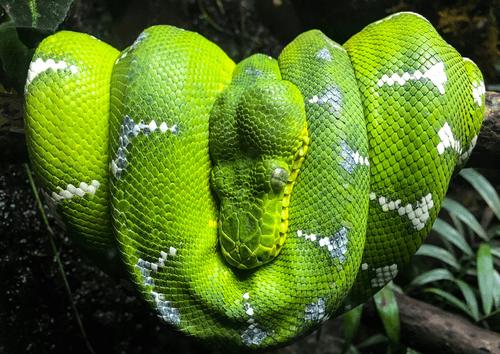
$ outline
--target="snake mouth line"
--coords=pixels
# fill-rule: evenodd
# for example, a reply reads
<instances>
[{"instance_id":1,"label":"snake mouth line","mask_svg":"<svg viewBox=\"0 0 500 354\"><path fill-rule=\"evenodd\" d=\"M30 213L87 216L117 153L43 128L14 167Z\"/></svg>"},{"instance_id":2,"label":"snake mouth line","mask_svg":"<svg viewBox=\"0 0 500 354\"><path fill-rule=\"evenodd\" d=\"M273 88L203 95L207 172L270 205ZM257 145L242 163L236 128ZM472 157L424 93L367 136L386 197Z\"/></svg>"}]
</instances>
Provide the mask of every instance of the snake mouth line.
<instances>
[{"instance_id":1,"label":"snake mouth line","mask_svg":"<svg viewBox=\"0 0 500 354\"><path fill-rule=\"evenodd\" d=\"M284 194L283 199L281 216L280 239L284 242L288 228L288 223L289 215L288 210L292 191L299 173L301 167L303 163L310 144L310 139L308 135L307 128L304 128L299 139L299 147L296 151L293 157L293 161L290 174L286 184L284 188ZM280 248L282 245L280 243Z\"/></svg>"}]
</instances>

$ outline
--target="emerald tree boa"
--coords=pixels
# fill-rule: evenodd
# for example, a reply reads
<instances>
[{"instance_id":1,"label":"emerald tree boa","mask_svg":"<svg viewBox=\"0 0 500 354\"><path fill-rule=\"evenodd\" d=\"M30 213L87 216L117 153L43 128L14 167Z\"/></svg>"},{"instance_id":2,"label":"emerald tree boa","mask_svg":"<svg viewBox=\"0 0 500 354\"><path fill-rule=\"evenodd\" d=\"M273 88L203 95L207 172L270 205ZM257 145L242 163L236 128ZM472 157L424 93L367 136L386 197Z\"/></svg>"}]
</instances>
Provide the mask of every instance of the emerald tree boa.
<instances>
[{"instance_id":1,"label":"emerald tree boa","mask_svg":"<svg viewBox=\"0 0 500 354\"><path fill-rule=\"evenodd\" d=\"M147 28L123 53L88 35L63 31L46 38L35 52L26 83L25 119L30 156L44 196L60 222L82 250L108 274L127 278L163 321L209 346L246 350L277 348L314 330L327 319L356 307L387 284L415 253L432 227L452 175L464 165L477 139L484 111L484 83L478 67L445 42L426 19L414 13L398 13L371 24L340 46L317 30L306 32L287 45L277 59L257 54L235 64L217 45L194 33L166 25Z\"/></svg>"}]
</instances>

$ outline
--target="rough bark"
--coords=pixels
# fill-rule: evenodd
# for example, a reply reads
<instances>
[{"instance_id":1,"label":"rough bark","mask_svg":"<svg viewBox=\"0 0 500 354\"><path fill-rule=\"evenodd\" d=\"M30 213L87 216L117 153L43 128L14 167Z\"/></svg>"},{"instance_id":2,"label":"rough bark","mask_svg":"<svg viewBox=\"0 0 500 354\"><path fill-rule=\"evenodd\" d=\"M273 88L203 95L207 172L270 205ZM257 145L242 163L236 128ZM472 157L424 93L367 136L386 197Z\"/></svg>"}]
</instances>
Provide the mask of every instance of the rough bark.
<instances>
[{"instance_id":1,"label":"rough bark","mask_svg":"<svg viewBox=\"0 0 500 354\"><path fill-rule=\"evenodd\" d=\"M24 163L29 161L25 140L25 135L23 117L23 97L18 95L0 94L0 152L0 163ZM497 168L500 167L491 162L500 161L500 93L496 92L486 92L486 103L485 116L476 146L472 154L467 163L466 167L489 168Z\"/></svg>"},{"instance_id":2,"label":"rough bark","mask_svg":"<svg viewBox=\"0 0 500 354\"><path fill-rule=\"evenodd\" d=\"M400 325L400 339L401 345L412 348L422 353L459 354L500 354L500 334L478 327L460 316L449 313L427 303L412 298L403 294L395 293L399 311ZM282 349L270 352L267 354L332 353L340 353L342 349L344 340L343 319L339 317L328 321L322 326L320 336L315 332L302 340ZM359 344L374 333L381 333L383 326L373 300L369 300L364 304L363 315L355 344ZM388 344L382 344L381 350ZM374 352L379 352L374 348Z\"/></svg>"},{"instance_id":3,"label":"rough bark","mask_svg":"<svg viewBox=\"0 0 500 354\"><path fill-rule=\"evenodd\" d=\"M500 161L500 92L492 92L488 91L486 94L486 101L485 116L478 139L477 144L472 153L466 166L468 167L491 168L500 168L498 161Z\"/></svg>"},{"instance_id":4,"label":"rough bark","mask_svg":"<svg viewBox=\"0 0 500 354\"><path fill-rule=\"evenodd\" d=\"M401 332L400 337L402 344L417 350L422 353L459 354L500 354L500 334L484 329L473 324L462 317L442 310L432 305L412 298L403 294L395 293L399 311ZM379 316L372 300L365 303L364 309L369 318L374 319Z\"/></svg>"}]
</instances>

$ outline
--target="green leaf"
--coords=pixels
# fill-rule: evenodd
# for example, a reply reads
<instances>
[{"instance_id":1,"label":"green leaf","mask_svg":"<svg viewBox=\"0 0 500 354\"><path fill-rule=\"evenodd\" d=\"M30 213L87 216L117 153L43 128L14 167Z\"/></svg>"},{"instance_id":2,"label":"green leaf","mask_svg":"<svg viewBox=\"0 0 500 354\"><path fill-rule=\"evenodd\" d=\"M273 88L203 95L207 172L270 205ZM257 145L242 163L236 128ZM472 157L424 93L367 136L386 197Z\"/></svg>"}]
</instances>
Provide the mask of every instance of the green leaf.
<instances>
[{"instance_id":1,"label":"green leaf","mask_svg":"<svg viewBox=\"0 0 500 354\"><path fill-rule=\"evenodd\" d=\"M465 236L466 234L465 230L464 225L461 221L459 217L452 213L449 213L449 215L452 220L453 224L452 224L455 229L456 229L458 233Z\"/></svg>"},{"instance_id":2,"label":"green leaf","mask_svg":"<svg viewBox=\"0 0 500 354\"><path fill-rule=\"evenodd\" d=\"M453 275L449 270L441 268L437 268L439 269L434 269L424 273L416 277L411 281L410 285L415 286L421 286L430 282L437 281L445 280L449 280L454 281L455 279Z\"/></svg>"},{"instance_id":3,"label":"green leaf","mask_svg":"<svg viewBox=\"0 0 500 354\"><path fill-rule=\"evenodd\" d=\"M475 217L472 214L472 213L459 203L449 198L445 198L441 207L445 209L450 213L455 215L482 238L488 241L489 239L487 234Z\"/></svg>"},{"instance_id":4,"label":"green leaf","mask_svg":"<svg viewBox=\"0 0 500 354\"><path fill-rule=\"evenodd\" d=\"M472 318L474 318L473 314L466 304L465 304L456 297L453 295L447 292L437 288L428 288L423 291L428 292L430 292L438 295L442 297L448 302L452 305L458 308L467 314Z\"/></svg>"},{"instance_id":5,"label":"green leaf","mask_svg":"<svg viewBox=\"0 0 500 354\"><path fill-rule=\"evenodd\" d=\"M460 289L467 303L467 305L473 318L477 321L479 321L479 313L477 301L474 292L470 286L466 283L460 279L456 279L452 273L446 269L433 269L413 279L411 283L412 286L420 286L433 281L437 281L448 280L452 281L456 283Z\"/></svg>"},{"instance_id":6,"label":"green leaf","mask_svg":"<svg viewBox=\"0 0 500 354\"><path fill-rule=\"evenodd\" d=\"M361 319L363 305L360 305L343 315L344 329L344 344L343 348L342 353L347 353L348 349L350 348L354 338L356 336Z\"/></svg>"},{"instance_id":7,"label":"green leaf","mask_svg":"<svg viewBox=\"0 0 500 354\"><path fill-rule=\"evenodd\" d=\"M495 237L500 236L500 225L497 225L488 230L488 234L490 238L494 238Z\"/></svg>"},{"instance_id":8,"label":"green leaf","mask_svg":"<svg viewBox=\"0 0 500 354\"><path fill-rule=\"evenodd\" d=\"M476 321L479 321L480 318L478 305L473 289L465 282L459 279L454 279L455 282L459 287L465 299L468 306Z\"/></svg>"},{"instance_id":9,"label":"green leaf","mask_svg":"<svg viewBox=\"0 0 500 354\"><path fill-rule=\"evenodd\" d=\"M0 0L1 5L14 22L16 27L21 28L34 28L43 31L55 32L60 23L63 21L67 14L72 1L73 0Z\"/></svg>"},{"instance_id":10,"label":"green leaf","mask_svg":"<svg viewBox=\"0 0 500 354\"><path fill-rule=\"evenodd\" d=\"M495 280L494 275L493 260L489 244L488 243L484 243L480 245L477 254L477 268L479 288L483 306L483 310L486 316L490 315L493 304L493 284Z\"/></svg>"},{"instance_id":11,"label":"green leaf","mask_svg":"<svg viewBox=\"0 0 500 354\"><path fill-rule=\"evenodd\" d=\"M16 30L11 20L0 24L0 59L3 65L4 70L6 74L10 79L13 87L18 94L23 94L24 87L31 58L33 53L27 49L25 45L19 40Z\"/></svg>"},{"instance_id":12,"label":"green leaf","mask_svg":"<svg viewBox=\"0 0 500 354\"><path fill-rule=\"evenodd\" d=\"M465 274L470 276L477 277L477 269L472 267L471 267L466 270Z\"/></svg>"},{"instance_id":13,"label":"green leaf","mask_svg":"<svg viewBox=\"0 0 500 354\"><path fill-rule=\"evenodd\" d=\"M386 285L390 287L390 289L394 290L396 292L403 294L404 292L401 286L398 285L391 281Z\"/></svg>"},{"instance_id":14,"label":"green leaf","mask_svg":"<svg viewBox=\"0 0 500 354\"><path fill-rule=\"evenodd\" d=\"M496 191L486 178L479 173L473 169L467 168L469 169L463 169L459 174L469 182L478 192L486 202L500 221L500 199Z\"/></svg>"},{"instance_id":15,"label":"green leaf","mask_svg":"<svg viewBox=\"0 0 500 354\"><path fill-rule=\"evenodd\" d=\"M437 218L434 224L432 229L436 231L439 235L450 242L456 246L465 253L471 257L474 255L472 250L466 241L464 236L459 233L450 225L441 219Z\"/></svg>"},{"instance_id":16,"label":"green leaf","mask_svg":"<svg viewBox=\"0 0 500 354\"><path fill-rule=\"evenodd\" d=\"M489 316L484 316L479 320L483 320L489 318L487 317L492 317L497 315L498 313L500 316L500 309L497 310L493 311L492 311Z\"/></svg>"},{"instance_id":17,"label":"green leaf","mask_svg":"<svg viewBox=\"0 0 500 354\"><path fill-rule=\"evenodd\" d=\"M427 256L435 258L444 262L456 269L460 270L461 268L460 264L452 254L446 250L440 247L432 245L423 244L420 248L416 253L416 255L423 256Z\"/></svg>"},{"instance_id":18,"label":"green leaf","mask_svg":"<svg viewBox=\"0 0 500 354\"><path fill-rule=\"evenodd\" d=\"M406 353L407 354L421 354L420 352L412 348L408 347Z\"/></svg>"},{"instance_id":19,"label":"green leaf","mask_svg":"<svg viewBox=\"0 0 500 354\"><path fill-rule=\"evenodd\" d=\"M358 349L359 348L367 347L388 342L388 337L380 333L378 333L368 338L363 342L357 345Z\"/></svg>"},{"instance_id":20,"label":"green leaf","mask_svg":"<svg viewBox=\"0 0 500 354\"><path fill-rule=\"evenodd\" d=\"M494 278L493 295L496 309L500 309L500 276L499 272L495 270L494 273Z\"/></svg>"},{"instance_id":21,"label":"green leaf","mask_svg":"<svg viewBox=\"0 0 500 354\"><path fill-rule=\"evenodd\" d=\"M361 354L361 352L355 347L357 346L351 345L345 354Z\"/></svg>"},{"instance_id":22,"label":"green leaf","mask_svg":"<svg viewBox=\"0 0 500 354\"><path fill-rule=\"evenodd\" d=\"M386 286L381 290L373 297L378 311L387 334L391 342L396 345L399 345L400 326L399 319L399 313L397 304L394 293L390 288Z\"/></svg>"},{"instance_id":23,"label":"green leaf","mask_svg":"<svg viewBox=\"0 0 500 354\"><path fill-rule=\"evenodd\" d=\"M494 247L496 248L491 248L491 251L492 255L498 258L500 258L500 247Z\"/></svg>"}]
</instances>

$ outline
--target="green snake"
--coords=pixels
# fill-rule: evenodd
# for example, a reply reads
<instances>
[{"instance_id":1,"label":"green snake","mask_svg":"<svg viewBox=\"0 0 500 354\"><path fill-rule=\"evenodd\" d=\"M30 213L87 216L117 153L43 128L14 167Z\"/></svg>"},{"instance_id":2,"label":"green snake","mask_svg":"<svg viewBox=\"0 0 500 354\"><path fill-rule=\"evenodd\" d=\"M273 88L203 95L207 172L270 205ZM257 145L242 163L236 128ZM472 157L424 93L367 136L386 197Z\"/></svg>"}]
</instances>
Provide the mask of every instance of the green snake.
<instances>
[{"instance_id":1,"label":"green snake","mask_svg":"<svg viewBox=\"0 0 500 354\"><path fill-rule=\"evenodd\" d=\"M356 307L387 284L415 253L430 230L443 201L451 177L465 164L477 139L484 112L484 82L478 67L445 42L426 19L413 13L398 13L369 25L341 46L316 29L302 34L285 47L277 60L257 53L236 65L219 47L198 34L166 25L147 28L123 53L88 35L63 31L46 38L38 48L31 63L26 84L25 124L30 155L41 189L56 218L90 259L110 275L127 278L164 322L210 346L245 350L277 348L314 330L327 319Z\"/></svg>"}]
</instances>

